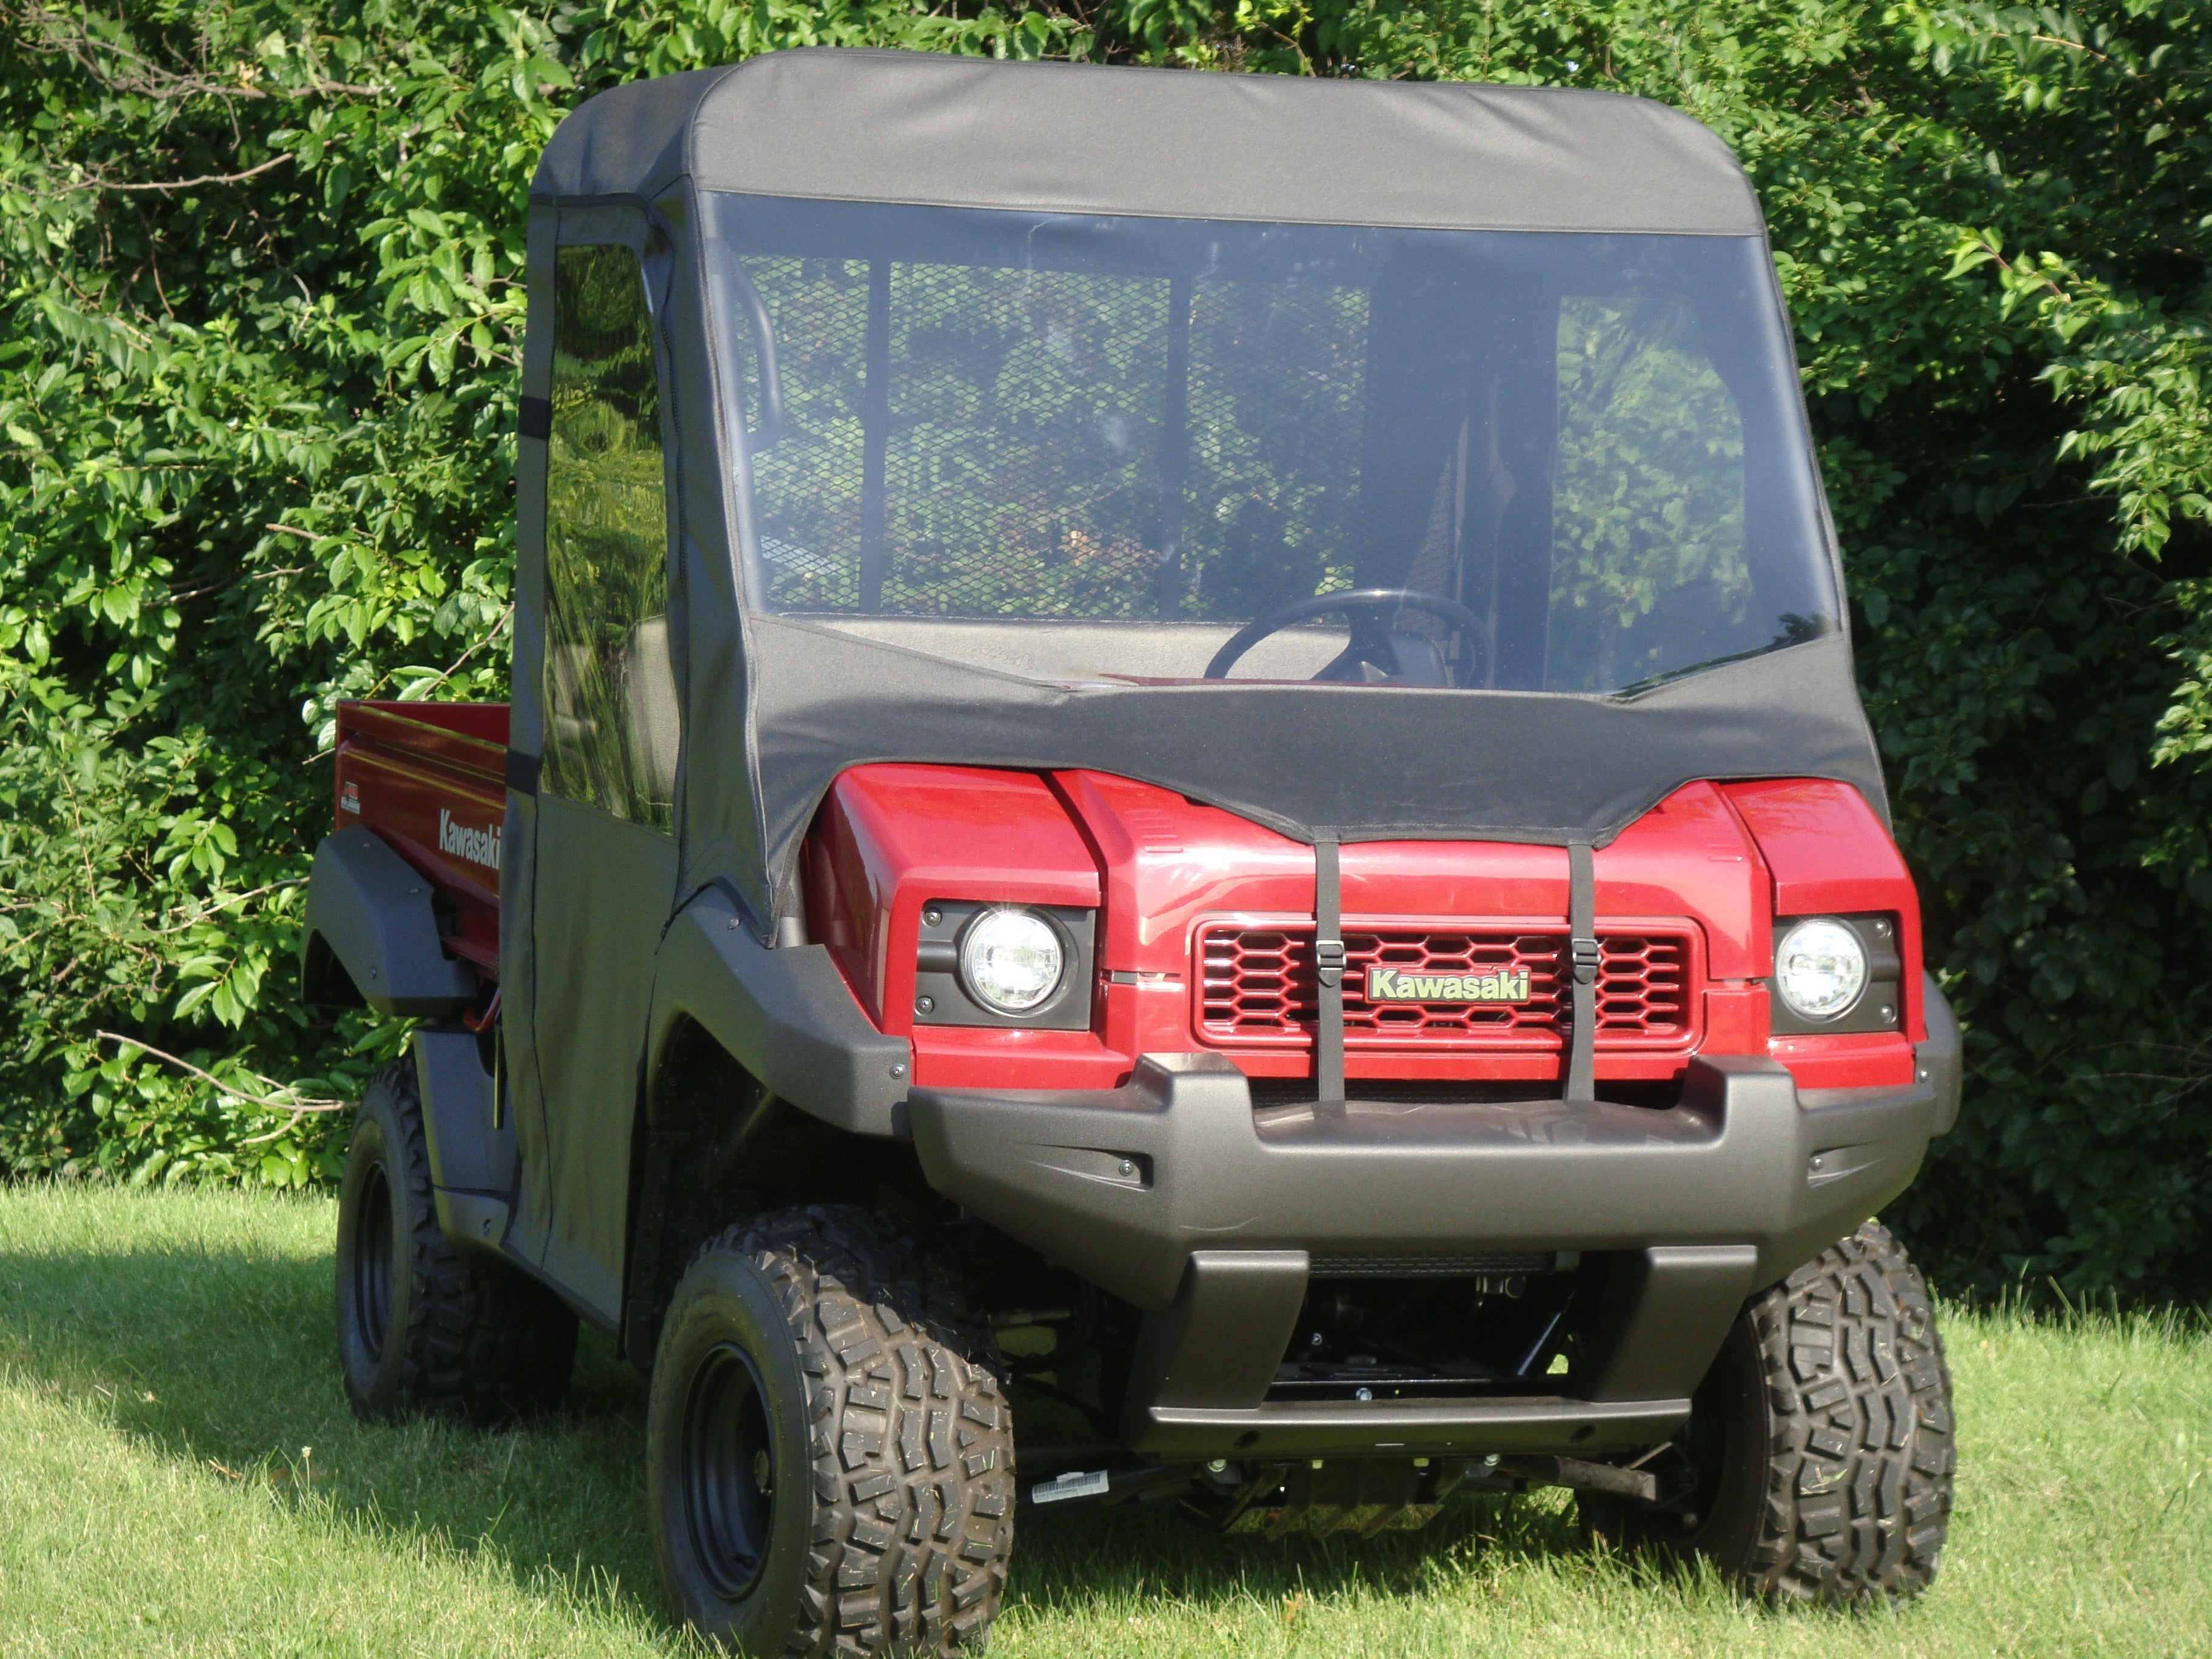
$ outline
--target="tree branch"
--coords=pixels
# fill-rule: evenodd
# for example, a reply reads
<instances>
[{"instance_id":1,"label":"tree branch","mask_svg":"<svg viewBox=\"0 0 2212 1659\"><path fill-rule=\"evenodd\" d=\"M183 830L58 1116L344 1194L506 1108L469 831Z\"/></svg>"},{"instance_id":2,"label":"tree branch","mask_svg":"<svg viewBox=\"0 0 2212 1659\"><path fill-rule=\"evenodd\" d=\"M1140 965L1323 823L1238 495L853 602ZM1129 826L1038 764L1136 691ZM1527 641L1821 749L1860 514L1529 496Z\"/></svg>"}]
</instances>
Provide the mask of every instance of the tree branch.
<instances>
[{"instance_id":1,"label":"tree branch","mask_svg":"<svg viewBox=\"0 0 2212 1659\"><path fill-rule=\"evenodd\" d=\"M420 701L430 690L451 679L471 658L496 638L512 619L514 607L511 601L487 635L471 647L447 669L429 681L408 687L409 695L404 700L410 702Z\"/></svg>"},{"instance_id":2,"label":"tree branch","mask_svg":"<svg viewBox=\"0 0 2212 1659\"><path fill-rule=\"evenodd\" d=\"M141 183L112 181L98 174L63 188L64 193L70 191L99 190L130 192L143 191L170 192L205 185L233 184L252 179L294 159L293 152L284 152L256 167L234 173L201 176L182 180Z\"/></svg>"},{"instance_id":3,"label":"tree branch","mask_svg":"<svg viewBox=\"0 0 2212 1659\"><path fill-rule=\"evenodd\" d=\"M309 878L301 877L283 880L236 894L203 908L182 921L153 930L156 935L166 935L179 932L204 921L230 907L264 894L305 884Z\"/></svg>"},{"instance_id":4,"label":"tree branch","mask_svg":"<svg viewBox=\"0 0 2212 1659\"><path fill-rule=\"evenodd\" d=\"M355 1103L313 1098L286 1101L252 1095L224 1083L198 1066L137 1039L101 1030L95 1032L96 1038L130 1045L198 1077L224 1094L245 1103L274 1110L290 1111L296 1115L309 1113L324 1113L348 1109Z\"/></svg>"}]
</instances>

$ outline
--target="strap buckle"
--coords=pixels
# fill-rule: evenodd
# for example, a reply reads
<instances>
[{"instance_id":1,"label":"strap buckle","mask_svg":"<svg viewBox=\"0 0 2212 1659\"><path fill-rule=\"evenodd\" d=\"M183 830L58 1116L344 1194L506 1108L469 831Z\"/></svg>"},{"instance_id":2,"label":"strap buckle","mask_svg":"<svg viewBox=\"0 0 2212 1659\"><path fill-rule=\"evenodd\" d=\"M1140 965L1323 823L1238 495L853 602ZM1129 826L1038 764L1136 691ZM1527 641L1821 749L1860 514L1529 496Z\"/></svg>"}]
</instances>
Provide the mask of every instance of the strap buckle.
<instances>
[{"instance_id":1,"label":"strap buckle","mask_svg":"<svg viewBox=\"0 0 2212 1659\"><path fill-rule=\"evenodd\" d=\"M1320 981L1323 986L1333 988L1341 986L1346 967L1346 948L1342 939L1317 938L1316 943L1316 958Z\"/></svg>"},{"instance_id":2,"label":"strap buckle","mask_svg":"<svg viewBox=\"0 0 2212 1659\"><path fill-rule=\"evenodd\" d=\"M1571 939L1571 960L1573 976L1577 984L1594 984L1598 978L1601 964L1601 947L1599 940L1594 938L1575 937Z\"/></svg>"}]
</instances>

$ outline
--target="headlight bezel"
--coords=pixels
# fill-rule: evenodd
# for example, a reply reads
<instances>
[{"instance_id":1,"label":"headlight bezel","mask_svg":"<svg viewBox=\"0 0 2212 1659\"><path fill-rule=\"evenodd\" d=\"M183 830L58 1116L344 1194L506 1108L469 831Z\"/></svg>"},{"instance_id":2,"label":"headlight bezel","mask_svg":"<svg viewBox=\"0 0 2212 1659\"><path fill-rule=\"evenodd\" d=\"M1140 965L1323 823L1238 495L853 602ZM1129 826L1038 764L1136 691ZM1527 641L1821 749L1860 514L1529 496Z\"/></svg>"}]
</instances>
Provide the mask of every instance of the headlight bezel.
<instances>
[{"instance_id":1,"label":"headlight bezel","mask_svg":"<svg viewBox=\"0 0 2212 1659\"><path fill-rule=\"evenodd\" d=\"M1894 913L1829 913L1778 916L1774 921L1769 977L1770 1029L1776 1036L1854 1035L1896 1031L1903 1029L1902 964L1899 919ZM1782 963L1786 946L1796 930L1816 922L1839 926L1856 939L1865 965L1857 994L1838 1012L1824 1016L1802 1014L1790 1002L1782 988Z\"/></svg>"},{"instance_id":2,"label":"headlight bezel","mask_svg":"<svg viewBox=\"0 0 2212 1659\"><path fill-rule=\"evenodd\" d=\"M1018 1028L1087 1031L1094 1027L1095 931L1097 912L1091 908L1014 901L933 897L922 903L919 917L915 989L909 1012L915 1027ZM976 996L962 968L963 949L971 927L985 912L1016 909L1036 916L1054 932L1062 949L1063 964L1058 986L1036 1006L1024 1012L1006 1012Z\"/></svg>"}]
</instances>

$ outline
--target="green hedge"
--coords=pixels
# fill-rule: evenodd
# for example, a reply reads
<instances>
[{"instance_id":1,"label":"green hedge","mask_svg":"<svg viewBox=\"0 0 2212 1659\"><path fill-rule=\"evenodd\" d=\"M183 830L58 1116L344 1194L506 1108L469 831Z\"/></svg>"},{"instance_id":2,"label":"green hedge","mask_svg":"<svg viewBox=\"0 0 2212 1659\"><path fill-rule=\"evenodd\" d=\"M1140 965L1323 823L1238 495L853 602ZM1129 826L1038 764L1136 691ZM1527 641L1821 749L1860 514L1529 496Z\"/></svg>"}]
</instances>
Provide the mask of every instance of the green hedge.
<instances>
[{"instance_id":1,"label":"green hedge","mask_svg":"<svg viewBox=\"0 0 2212 1659\"><path fill-rule=\"evenodd\" d=\"M128 1L117 14L54 12L26 0L0 14L0 1166L311 1182L331 1170L332 1114L393 1038L359 1018L331 1035L292 1007L289 958L308 854L327 818L329 708L341 696L501 696L511 562L510 477L526 181L546 134L580 95L616 82L803 43L874 44L1269 72L1567 82L1639 92L1688 108L1735 144L1765 199L1855 591L1863 688L1891 769L1901 838L1923 884L1934 956L1970 1029L1966 1113L1896 1216L1953 1288L2015 1283L2197 1297L2212 1268L2203 1085L2212 1074L2212 582L2205 296L2212 52L2202 7L2115 0L2067 10L1775 0L1705 4L1443 0L1110 0L1097 7L668 0L560 7Z\"/></svg>"}]
</instances>

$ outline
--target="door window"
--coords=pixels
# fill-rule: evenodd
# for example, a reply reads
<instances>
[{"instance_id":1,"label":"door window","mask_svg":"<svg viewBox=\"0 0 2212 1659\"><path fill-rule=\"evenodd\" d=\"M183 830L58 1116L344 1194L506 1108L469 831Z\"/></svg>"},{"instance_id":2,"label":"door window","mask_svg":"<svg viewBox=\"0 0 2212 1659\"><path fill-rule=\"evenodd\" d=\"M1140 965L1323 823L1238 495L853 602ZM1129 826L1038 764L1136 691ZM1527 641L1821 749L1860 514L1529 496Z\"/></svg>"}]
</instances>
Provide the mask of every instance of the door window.
<instances>
[{"instance_id":1,"label":"door window","mask_svg":"<svg viewBox=\"0 0 2212 1659\"><path fill-rule=\"evenodd\" d=\"M562 246L556 263L554 369L546 514L546 642L542 694L547 714L542 786L548 792L657 829L670 828L680 722L667 627L667 552L661 431L653 329L639 259L626 246Z\"/></svg>"}]
</instances>

